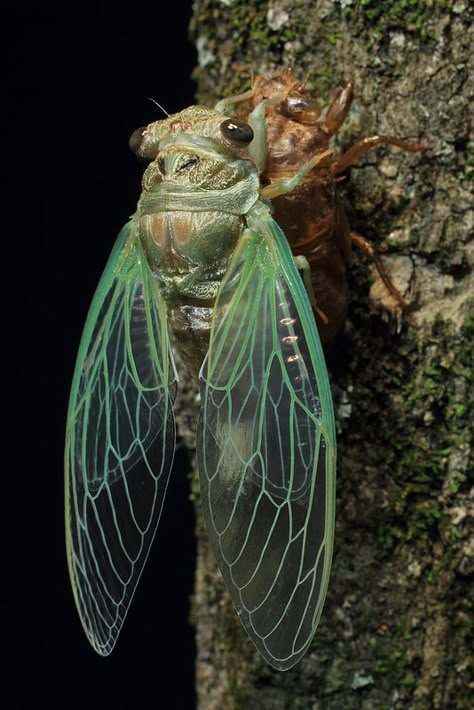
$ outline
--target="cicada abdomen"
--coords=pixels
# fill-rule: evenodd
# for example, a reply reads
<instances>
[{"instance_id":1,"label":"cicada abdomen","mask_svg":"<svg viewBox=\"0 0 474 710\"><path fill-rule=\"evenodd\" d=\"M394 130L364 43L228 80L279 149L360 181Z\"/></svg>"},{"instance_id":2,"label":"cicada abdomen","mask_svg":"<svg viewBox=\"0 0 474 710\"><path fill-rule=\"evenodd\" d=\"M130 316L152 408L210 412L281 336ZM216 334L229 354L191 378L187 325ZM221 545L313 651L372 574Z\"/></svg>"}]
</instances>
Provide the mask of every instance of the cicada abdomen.
<instances>
[{"instance_id":1,"label":"cicada abdomen","mask_svg":"<svg viewBox=\"0 0 474 710\"><path fill-rule=\"evenodd\" d=\"M311 278L315 297L313 305L322 342L327 343L336 335L345 320L349 299L346 271L351 262L352 246L356 246L371 257L386 287L401 308L405 306L404 300L394 285L373 245L363 237L351 230L342 198L339 192L339 184L344 178L344 172L370 150L379 145L393 145L410 152L420 151L425 147L417 143L408 143L387 135L374 135L359 140L343 154L321 163L311 170L294 190L272 200L273 216L287 237L294 255L305 257L311 269ZM261 178L264 183L272 183L292 174L310 158L328 149L331 140L337 133L347 117L353 98L353 86L349 81L339 88L323 116L317 102L293 75L290 69L286 68L269 77L259 76L254 80L247 106L254 107L266 99L267 159ZM238 111L245 115L246 108L244 103Z\"/></svg>"}]
</instances>

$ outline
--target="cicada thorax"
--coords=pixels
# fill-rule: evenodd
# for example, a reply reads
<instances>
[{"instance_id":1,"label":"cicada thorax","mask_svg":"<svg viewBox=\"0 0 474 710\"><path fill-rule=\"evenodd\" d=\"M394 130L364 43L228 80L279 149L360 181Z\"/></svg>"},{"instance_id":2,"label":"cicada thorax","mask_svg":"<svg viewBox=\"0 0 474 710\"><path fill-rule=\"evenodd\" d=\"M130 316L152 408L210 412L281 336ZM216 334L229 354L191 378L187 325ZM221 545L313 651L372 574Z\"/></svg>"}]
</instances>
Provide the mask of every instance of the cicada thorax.
<instances>
[{"instance_id":1,"label":"cicada thorax","mask_svg":"<svg viewBox=\"0 0 474 710\"><path fill-rule=\"evenodd\" d=\"M197 106L141 129L132 136L133 148L137 153L153 159L145 171L142 182L142 191L136 215L142 247L168 309L168 324L183 360L196 380L209 345L209 337L213 307L219 287L239 238L245 226L245 214L258 197L259 182L255 167L246 157L244 150L254 135L246 124L237 125L211 110ZM244 135L233 138L239 127Z\"/></svg>"},{"instance_id":2,"label":"cicada thorax","mask_svg":"<svg viewBox=\"0 0 474 710\"><path fill-rule=\"evenodd\" d=\"M220 212L165 211L143 216L140 220L140 234L147 258L164 297L168 312L168 324L183 361L196 381L209 344L209 337L213 307L218 289L229 262L230 256L243 229L243 217ZM202 260L208 253L214 245L214 253L204 265Z\"/></svg>"}]
</instances>

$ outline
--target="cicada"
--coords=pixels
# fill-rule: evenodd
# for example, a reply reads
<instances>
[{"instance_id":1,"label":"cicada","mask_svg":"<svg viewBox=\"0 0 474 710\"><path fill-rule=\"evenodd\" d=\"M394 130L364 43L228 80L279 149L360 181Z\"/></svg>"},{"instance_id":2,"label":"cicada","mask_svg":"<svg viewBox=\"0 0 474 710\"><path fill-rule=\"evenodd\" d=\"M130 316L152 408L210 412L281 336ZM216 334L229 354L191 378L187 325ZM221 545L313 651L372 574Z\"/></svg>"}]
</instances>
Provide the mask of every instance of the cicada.
<instances>
[{"instance_id":1,"label":"cicada","mask_svg":"<svg viewBox=\"0 0 474 710\"><path fill-rule=\"evenodd\" d=\"M418 152L425 148L423 144L406 142L388 135L374 135L362 138L341 155L328 162L321 162L305 175L292 192L277 196L273 203L273 216L284 232L297 259L303 257L303 271L306 259L309 269L306 274L307 281L312 283L313 295L312 304L323 344L331 340L340 329L346 317L349 297L346 273L352 259L352 246L356 247L371 257L387 289L399 308L403 310L406 305L403 298L394 285L372 243L351 229L339 190L339 183L344 180L344 172L369 151L380 145L392 145L409 152ZM288 67L268 76L257 76L253 82L251 90L241 95L225 100L227 106L235 104L238 115L244 117L257 105L267 100L266 119L268 138L267 158L261 176L262 183L273 183L293 174L314 155L327 150L330 141L338 132L348 115L353 99L353 85L347 81L336 93L323 115L317 101L312 97L305 84L296 79Z\"/></svg>"},{"instance_id":2,"label":"cicada","mask_svg":"<svg viewBox=\"0 0 474 710\"><path fill-rule=\"evenodd\" d=\"M172 466L175 443L173 405L179 383L172 348L176 348L201 388L201 408L197 428L197 455L202 504L210 540L227 587L245 631L267 662L279 671L292 667L307 652L320 618L329 580L334 535L336 442L333 409L327 372L310 300L284 234L271 216L270 199L294 190L311 170L327 163L331 151L321 151L291 176L262 187L260 176L266 163L265 102L259 103L244 122L226 114L222 104L213 109L196 105L137 130L130 141L138 156L148 159L136 212L120 233L92 302L79 349L68 409L65 455L67 557L75 600L86 635L97 652L106 656L114 647L156 532Z\"/></svg>"}]
</instances>

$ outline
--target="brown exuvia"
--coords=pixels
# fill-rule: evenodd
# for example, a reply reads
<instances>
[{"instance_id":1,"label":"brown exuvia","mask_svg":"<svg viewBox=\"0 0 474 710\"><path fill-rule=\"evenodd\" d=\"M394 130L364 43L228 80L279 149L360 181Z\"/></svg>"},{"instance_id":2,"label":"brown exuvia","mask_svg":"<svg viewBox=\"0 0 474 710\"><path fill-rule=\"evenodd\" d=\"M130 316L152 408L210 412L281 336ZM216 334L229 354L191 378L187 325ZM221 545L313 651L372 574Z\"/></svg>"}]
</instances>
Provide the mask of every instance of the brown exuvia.
<instances>
[{"instance_id":1,"label":"brown exuvia","mask_svg":"<svg viewBox=\"0 0 474 710\"><path fill-rule=\"evenodd\" d=\"M425 146L418 143L409 143L388 135L372 135L358 141L344 153L314 168L294 190L272 201L274 217L287 237L294 255L305 257L309 263L314 293L313 305L322 342L327 343L336 335L345 320L349 299L346 270L350 264L353 244L371 257L387 289L403 310L406 304L394 285L372 243L351 230L342 199L338 192L338 184L343 178L343 172L373 148L380 145L393 145L406 151L415 152L423 150ZM268 150L262 181L271 183L285 177L290 177L312 156L327 149L331 139L338 131L348 115L353 98L353 86L349 81L338 89L323 117L317 103L309 94L304 84L295 79L290 69L286 68L269 77L257 76L250 91L241 96L245 101L237 110L242 117L263 100L267 100L266 114Z\"/></svg>"}]
</instances>

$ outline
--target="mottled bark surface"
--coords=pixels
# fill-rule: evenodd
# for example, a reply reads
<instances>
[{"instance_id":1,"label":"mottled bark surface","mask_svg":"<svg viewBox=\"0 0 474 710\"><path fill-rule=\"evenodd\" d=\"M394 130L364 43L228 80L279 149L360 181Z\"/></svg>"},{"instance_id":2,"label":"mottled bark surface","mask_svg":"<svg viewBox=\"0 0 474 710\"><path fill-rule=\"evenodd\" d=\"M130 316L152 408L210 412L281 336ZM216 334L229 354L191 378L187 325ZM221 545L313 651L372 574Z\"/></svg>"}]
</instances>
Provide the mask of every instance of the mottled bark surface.
<instances>
[{"instance_id":1,"label":"mottled bark surface","mask_svg":"<svg viewBox=\"0 0 474 710\"><path fill-rule=\"evenodd\" d=\"M347 146L359 136L378 132L427 143L426 155L412 156L390 148L372 152L353 169L347 192L354 210L352 225L376 244L411 307L399 323L380 308L387 295L363 257L356 257L350 276L352 302L347 327L327 353L337 413L339 454L336 547L329 594L312 650L295 669L283 674L268 668L257 656L239 624L211 554L203 524L199 516L199 554L194 612L198 643L197 676L200 710L311 708L466 708L474 706L472 691L472 575L474 568L472 533L473 500L470 496L470 386L472 351L472 248L468 243L473 223L472 88L473 9L469 2L374 2L370 0L251 2L236 0L197 0L192 31L199 51L200 66L196 71L200 101L206 103L249 87L249 63L257 74L289 64L300 78L311 69L310 84L323 104L345 78L354 80L357 100L339 143Z\"/></svg>"}]
</instances>

